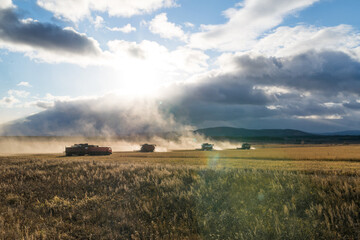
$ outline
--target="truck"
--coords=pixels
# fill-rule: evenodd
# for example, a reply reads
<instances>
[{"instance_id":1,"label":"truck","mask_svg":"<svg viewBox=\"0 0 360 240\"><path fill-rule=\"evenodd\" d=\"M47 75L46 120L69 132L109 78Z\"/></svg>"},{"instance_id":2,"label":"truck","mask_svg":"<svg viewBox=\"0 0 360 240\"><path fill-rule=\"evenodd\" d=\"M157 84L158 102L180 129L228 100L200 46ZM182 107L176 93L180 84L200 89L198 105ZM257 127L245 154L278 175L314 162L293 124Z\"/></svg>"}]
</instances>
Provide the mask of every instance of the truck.
<instances>
[{"instance_id":1,"label":"truck","mask_svg":"<svg viewBox=\"0 0 360 240\"><path fill-rule=\"evenodd\" d=\"M212 151L213 149L214 144L204 143L203 143L201 147L201 150L204 151Z\"/></svg>"},{"instance_id":2,"label":"truck","mask_svg":"<svg viewBox=\"0 0 360 240\"><path fill-rule=\"evenodd\" d=\"M65 152L66 156L70 156L75 155L79 156L90 155L108 155L112 154L112 150L111 147L101 147L97 145L90 145L87 143L81 143L79 144L74 144L73 146L69 147L65 147Z\"/></svg>"},{"instance_id":3,"label":"truck","mask_svg":"<svg viewBox=\"0 0 360 240\"><path fill-rule=\"evenodd\" d=\"M155 148L156 145L154 144L145 144L141 145L140 153L141 152L154 152Z\"/></svg>"}]
</instances>

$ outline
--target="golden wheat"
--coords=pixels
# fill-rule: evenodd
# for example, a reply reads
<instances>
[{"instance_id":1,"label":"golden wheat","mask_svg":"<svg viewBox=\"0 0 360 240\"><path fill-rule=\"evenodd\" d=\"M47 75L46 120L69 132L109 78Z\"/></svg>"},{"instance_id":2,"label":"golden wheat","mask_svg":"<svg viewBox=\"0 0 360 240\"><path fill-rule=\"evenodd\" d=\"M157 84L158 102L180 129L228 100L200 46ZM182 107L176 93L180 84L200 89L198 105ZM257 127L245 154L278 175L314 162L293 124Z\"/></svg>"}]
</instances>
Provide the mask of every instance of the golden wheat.
<instances>
[{"instance_id":1,"label":"golden wheat","mask_svg":"<svg viewBox=\"0 0 360 240\"><path fill-rule=\"evenodd\" d=\"M64 157L60 155L21 155L0 157L0 239L360 239L360 215L360 167L357 153L359 146L306 147L302 148L276 146L276 148L259 148L249 151L238 151L234 150L209 152L183 151L167 153L116 153L111 156L90 157Z\"/></svg>"}]
</instances>

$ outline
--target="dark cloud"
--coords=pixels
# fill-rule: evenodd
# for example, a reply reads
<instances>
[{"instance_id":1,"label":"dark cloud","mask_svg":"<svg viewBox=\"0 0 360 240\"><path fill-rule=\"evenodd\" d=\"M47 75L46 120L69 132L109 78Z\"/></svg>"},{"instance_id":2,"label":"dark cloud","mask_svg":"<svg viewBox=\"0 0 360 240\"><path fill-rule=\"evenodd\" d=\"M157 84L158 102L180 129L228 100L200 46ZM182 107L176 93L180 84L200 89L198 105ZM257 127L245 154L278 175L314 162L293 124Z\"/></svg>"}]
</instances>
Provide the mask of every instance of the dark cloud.
<instances>
[{"instance_id":1,"label":"dark cloud","mask_svg":"<svg viewBox=\"0 0 360 240\"><path fill-rule=\"evenodd\" d=\"M198 103L210 104L235 105L259 105L280 104L285 105L288 101L295 105L295 110L298 101L314 101L308 106L314 106L319 103L333 102L339 94L349 93L357 95L360 93L360 63L355 60L345 53L339 52L322 51L324 52L310 52L291 57L283 58L279 58L259 56L255 57L249 55L233 56L229 64L236 66L232 71L224 72L203 77L194 83L171 86L166 92L169 92L168 100L172 98L180 105L185 104L186 106Z\"/></svg>"},{"instance_id":2,"label":"dark cloud","mask_svg":"<svg viewBox=\"0 0 360 240\"><path fill-rule=\"evenodd\" d=\"M356 102L352 101L354 102L344 103L343 106L350 109L359 111L360 109L360 103L358 102Z\"/></svg>"},{"instance_id":3,"label":"dark cloud","mask_svg":"<svg viewBox=\"0 0 360 240\"><path fill-rule=\"evenodd\" d=\"M0 9L0 39L5 42L8 42L12 44L20 44L55 52L64 52L72 54L98 55L102 52L97 46L95 41L70 29L63 29L59 26L48 23L42 23L34 21L27 21L26 23L20 20L19 17L12 8L7 9Z\"/></svg>"},{"instance_id":4,"label":"dark cloud","mask_svg":"<svg viewBox=\"0 0 360 240\"><path fill-rule=\"evenodd\" d=\"M35 103L36 106L40 108L47 109L51 108L53 105L54 104L47 102L39 101Z\"/></svg>"},{"instance_id":5,"label":"dark cloud","mask_svg":"<svg viewBox=\"0 0 360 240\"><path fill-rule=\"evenodd\" d=\"M76 135L83 135L88 136L134 134L139 133L155 133L174 130L181 129L165 111L160 112L155 103L148 100L140 100L130 103L123 99L112 96L107 96L97 99L62 102L56 102L55 106L37 114L28 117L22 120L5 125L2 129L2 135L55 135L59 136Z\"/></svg>"},{"instance_id":6,"label":"dark cloud","mask_svg":"<svg viewBox=\"0 0 360 240\"><path fill-rule=\"evenodd\" d=\"M331 121L340 121L344 119L341 127L345 128L346 124L345 116L353 114L347 108L353 109L358 106L348 104L342 105L343 102L360 94L360 64L346 53L329 51L315 52L313 51L286 58L280 58L260 56L253 56L245 54L228 59L227 63L234 67L232 71L222 72L204 77L195 83L174 86L168 92L175 96L167 97L169 101L164 104L174 115L176 119L200 126L209 124L214 125L227 123L231 125L247 127L257 125L261 127L261 123L270 122L278 126L285 126L290 122L298 124L289 126L301 129L302 125L297 123L302 122L326 122L325 126L332 126ZM275 124L275 120L280 123Z\"/></svg>"},{"instance_id":7,"label":"dark cloud","mask_svg":"<svg viewBox=\"0 0 360 240\"><path fill-rule=\"evenodd\" d=\"M280 102L272 109L264 105L247 105L209 104L201 102L193 102L192 104L172 106L171 111L174 115L176 120L181 121L187 124L204 127L212 126L227 125L242 127L250 127L255 125L261 128L262 123L267 122L277 122L277 127L281 126L285 127L290 121L295 123L295 119L311 116L317 116L319 120L334 117L345 116L347 113L346 109L340 106L327 107L321 103L310 100L298 101L294 99L286 102ZM293 128L302 129L302 124L292 126ZM303 119L302 122L311 121L316 121L309 119L307 120Z\"/></svg>"},{"instance_id":8,"label":"dark cloud","mask_svg":"<svg viewBox=\"0 0 360 240\"><path fill-rule=\"evenodd\" d=\"M327 106L320 102L315 100L316 99L305 99L302 101L297 101L295 99L291 100L290 99L287 103L283 103L283 105L277 110L278 114L280 114L284 116L311 116L315 115L319 116L340 115L345 115L346 113L345 109L340 105L331 106Z\"/></svg>"},{"instance_id":9,"label":"dark cloud","mask_svg":"<svg viewBox=\"0 0 360 240\"><path fill-rule=\"evenodd\" d=\"M188 86L188 85L183 86L182 91L186 94L186 98L184 98L184 101L191 103L195 101L198 102L203 102L209 104L213 103L230 104L238 104L263 105L270 102L274 100L272 96L269 96L258 90L253 88L251 84L242 82L240 78L225 75L205 82Z\"/></svg>"},{"instance_id":10,"label":"dark cloud","mask_svg":"<svg viewBox=\"0 0 360 240\"><path fill-rule=\"evenodd\" d=\"M323 51L319 52L313 51L290 57L282 58L276 58L272 57L268 58L263 56L253 57L246 55L238 56L233 58L233 62L237 67L238 74L243 78L254 84L261 84L273 86L284 86L294 88L298 90L318 91L324 94L336 94L341 92L360 93L360 63L345 53L334 51Z\"/></svg>"}]
</instances>

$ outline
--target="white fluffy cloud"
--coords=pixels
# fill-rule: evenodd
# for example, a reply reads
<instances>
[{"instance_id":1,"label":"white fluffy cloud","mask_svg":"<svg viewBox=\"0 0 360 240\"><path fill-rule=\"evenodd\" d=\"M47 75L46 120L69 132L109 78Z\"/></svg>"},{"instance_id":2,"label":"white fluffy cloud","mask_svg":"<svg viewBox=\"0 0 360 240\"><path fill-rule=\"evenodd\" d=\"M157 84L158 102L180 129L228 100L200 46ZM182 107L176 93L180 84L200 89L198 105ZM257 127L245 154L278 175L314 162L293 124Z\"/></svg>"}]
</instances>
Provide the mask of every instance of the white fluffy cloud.
<instances>
[{"instance_id":1,"label":"white fluffy cloud","mask_svg":"<svg viewBox=\"0 0 360 240\"><path fill-rule=\"evenodd\" d=\"M10 96L2 97L4 98L0 99L0 106L7 107L13 107L13 105L21 101L18 100L18 99L11 95Z\"/></svg>"},{"instance_id":2,"label":"white fluffy cloud","mask_svg":"<svg viewBox=\"0 0 360 240\"><path fill-rule=\"evenodd\" d=\"M1 0L0 3L0 9L14 8L13 7L15 6L12 4L12 0Z\"/></svg>"},{"instance_id":3,"label":"white fluffy cloud","mask_svg":"<svg viewBox=\"0 0 360 240\"><path fill-rule=\"evenodd\" d=\"M104 19L100 16L96 16L96 17L93 21L93 23L96 29L101 28L103 27L104 23Z\"/></svg>"},{"instance_id":4,"label":"white fluffy cloud","mask_svg":"<svg viewBox=\"0 0 360 240\"><path fill-rule=\"evenodd\" d=\"M173 51L170 51L165 47L155 42L151 41L145 40L139 43L120 40L109 41L108 45L111 52L115 54L117 58L126 60L127 62L129 57L135 61L148 63L149 67L159 70L163 69L167 69L169 71L175 71L180 70L188 72L193 73L205 70L207 67L207 62L208 56L201 51L188 48L184 47L180 47Z\"/></svg>"},{"instance_id":5,"label":"white fluffy cloud","mask_svg":"<svg viewBox=\"0 0 360 240\"><path fill-rule=\"evenodd\" d=\"M255 45L259 36L265 32L275 27L281 23L284 17L301 9L309 6L319 0L269 0L265 1L261 0L246 0L242 5L238 4L236 8L227 9L223 14L229 19L227 23L218 25L202 25L202 32L193 34L190 39L190 46L202 49L215 49L223 51L230 51L249 50Z\"/></svg>"},{"instance_id":6,"label":"white fluffy cloud","mask_svg":"<svg viewBox=\"0 0 360 240\"><path fill-rule=\"evenodd\" d=\"M101 49L99 43L94 39L69 27L63 28L53 24L43 23L31 20L22 22L18 15L10 8L0 10L0 22L0 48L5 48L11 51L23 52L27 56L38 61L53 63L65 62L83 66L94 65L109 66L123 71L122 75L131 77L140 73L144 73L136 78L147 77L146 73L151 73L150 76L160 79L177 79L181 77L186 77L190 74L206 70L208 66L207 64L208 56L201 51L192 49L185 47L180 47L170 52L166 47L154 42L145 40L139 43L120 40L115 40L108 43L108 50ZM136 29L129 24L122 28L114 29L110 29L126 32L130 32ZM103 23L103 18L96 18L99 24Z\"/></svg>"},{"instance_id":7,"label":"white fluffy cloud","mask_svg":"<svg viewBox=\"0 0 360 240\"><path fill-rule=\"evenodd\" d=\"M360 34L352 27L348 25L340 25L332 27L324 27L304 26L300 25L295 27L288 27L284 26L276 29L258 41L253 47L252 51L270 56L285 57L294 55L306 52L310 50L314 50L318 51L325 50L333 50L342 51L351 55L356 56L360 61L360 54L356 50L360 45Z\"/></svg>"},{"instance_id":8,"label":"white fluffy cloud","mask_svg":"<svg viewBox=\"0 0 360 240\"><path fill-rule=\"evenodd\" d=\"M37 4L41 7L45 9L54 13L57 18L64 18L76 22L82 19L91 15L91 11L95 11L106 12L111 16L131 17L131 16L153 12L154 11L166 7L172 7L176 6L176 0L121 0L123 1L115 0L101 0L103 1L95 0L37 0Z\"/></svg>"},{"instance_id":9,"label":"white fluffy cloud","mask_svg":"<svg viewBox=\"0 0 360 240\"><path fill-rule=\"evenodd\" d=\"M163 38L172 39L176 38L183 41L187 41L187 36L184 32L181 27L173 23L168 21L167 15L166 13L162 13L154 17L149 23L149 29L152 33L160 35Z\"/></svg>"},{"instance_id":10,"label":"white fluffy cloud","mask_svg":"<svg viewBox=\"0 0 360 240\"><path fill-rule=\"evenodd\" d=\"M189 22L185 22L184 25L189 28L194 28L195 26L193 23Z\"/></svg>"},{"instance_id":11,"label":"white fluffy cloud","mask_svg":"<svg viewBox=\"0 0 360 240\"><path fill-rule=\"evenodd\" d=\"M13 10L8 8L0 11L0 20L3 19L0 23L0 48L4 48L11 51L22 52L27 56L38 61L53 63L65 62L83 66L94 65L109 66L122 72L123 78L128 77L131 79L137 78L138 79L152 77L152 79L177 79L181 77L188 77L188 74L199 72L207 69L207 64L208 56L201 51L179 46L176 50L170 51L165 47L155 42L145 40L139 43L120 40L115 40L108 43L109 50L101 49L98 42L94 39L71 28L61 28L57 25L31 21L24 22L20 20ZM127 32L135 30L132 26L129 24L119 30Z\"/></svg>"},{"instance_id":12,"label":"white fluffy cloud","mask_svg":"<svg viewBox=\"0 0 360 240\"><path fill-rule=\"evenodd\" d=\"M9 90L8 93L11 96L15 96L20 98L24 98L28 97L30 93L26 91L20 90Z\"/></svg>"},{"instance_id":13,"label":"white fluffy cloud","mask_svg":"<svg viewBox=\"0 0 360 240\"><path fill-rule=\"evenodd\" d=\"M21 81L21 82L17 84L17 86L30 87L32 87L30 83L29 82Z\"/></svg>"},{"instance_id":14,"label":"white fluffy cloud","mask_svg":"<svg viewBox=\"0 0 360 240\"><path fill-rule=\"evenodd\" d=\"M21 103L20 99L24 99L28 97L30 94L29 92L21 90L15 90L11 89L7 91L7 96L6 96L1 99L0 100L0 107L4 107L8 108L19 107L15 104L17 104Z\"/></svg>"},{"instance_id":15,"label":"white fluffy cloud","mask_svg":"<svg viewBox=\"0 0 360 240\"><path fill-rule=\"evenodd\" d=\"M113 31L117 31L125 33L129 33L134 31L135 32L136 30L137 29L130 24L128 24L120 28L116 27L113 28L107 27L108 30Z\"/></svg>"}]
</instances>

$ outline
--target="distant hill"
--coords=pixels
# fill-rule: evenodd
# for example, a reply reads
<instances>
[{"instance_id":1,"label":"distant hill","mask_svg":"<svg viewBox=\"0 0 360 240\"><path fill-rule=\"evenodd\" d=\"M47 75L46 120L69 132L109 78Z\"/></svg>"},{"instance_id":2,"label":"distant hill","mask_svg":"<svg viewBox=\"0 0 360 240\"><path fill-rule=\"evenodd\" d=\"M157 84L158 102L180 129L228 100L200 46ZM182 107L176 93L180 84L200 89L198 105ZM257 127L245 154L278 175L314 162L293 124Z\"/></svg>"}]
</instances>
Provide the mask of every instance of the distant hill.
<instances>
[{"instance_id":1,"label":"distant hill","mask_svg":"<svg viewBox=\"0 0 360 240\"><path fill-rule=\"evenodd\" d=\"M226 127L216 127L212 128L209 128L199 129L193 132L197 133L202 134L208 137L307 137L316 136L316 134L313 134L297 130L289 129L260 129L260 130L240 128Z\"/></svg>"},{"instance_id":2,"label":"distant hill","mask_svg":"<svg viewBox=\"0 0 360 240\"><path fill-rule=\"evenodd\" d=\"M360 130L351 130L349 131L334 132L328 133L322 133L318 135L333 136L360 136Z\"/></svg>"}]
</instances>

